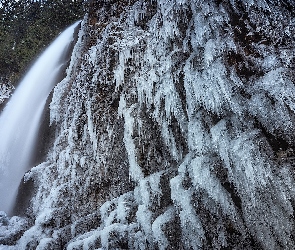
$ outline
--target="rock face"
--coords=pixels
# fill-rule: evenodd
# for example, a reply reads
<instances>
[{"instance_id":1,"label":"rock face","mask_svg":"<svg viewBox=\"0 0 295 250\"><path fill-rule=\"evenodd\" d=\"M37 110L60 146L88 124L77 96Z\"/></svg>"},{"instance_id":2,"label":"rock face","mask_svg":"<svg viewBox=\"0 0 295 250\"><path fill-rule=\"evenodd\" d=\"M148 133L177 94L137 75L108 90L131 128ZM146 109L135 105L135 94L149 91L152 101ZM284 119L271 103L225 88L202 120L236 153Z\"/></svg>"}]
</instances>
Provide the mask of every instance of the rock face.
<instances>
[{"instance_id":1,"label":"rock face","mask_svg":"<svg viewBox=\"0 0 295 250\"><path fill-rule=\"evenodd\" d=\"M0 242L14 249L108 249L294 249L294 216L295 196L294 187L295 87L294 62L295 52L295 7L292 1L251 0L247 1L218 1L161 0L157 1L93 1L90 13L83 20L66 77L55 87L50 108L50 122L55 131L55 138L46 160L26 174L24 180L34 182L35 191L25 218L0 216ZM7 241L10 231L15 237Z\"/></svg>"}]
</instances>

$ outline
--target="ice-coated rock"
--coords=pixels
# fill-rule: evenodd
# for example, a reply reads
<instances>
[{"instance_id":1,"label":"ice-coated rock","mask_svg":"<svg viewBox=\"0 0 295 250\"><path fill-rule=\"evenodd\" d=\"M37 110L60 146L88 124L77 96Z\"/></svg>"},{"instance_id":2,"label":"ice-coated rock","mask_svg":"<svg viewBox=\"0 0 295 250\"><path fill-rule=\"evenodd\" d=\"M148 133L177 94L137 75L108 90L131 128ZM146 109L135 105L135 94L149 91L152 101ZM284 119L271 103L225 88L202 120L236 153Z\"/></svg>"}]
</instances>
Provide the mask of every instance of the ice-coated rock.
<instances>
[{"instance_id":1,"label":"ice-coated rock","mask_svg":"<svg viewBox=\"0 0 295 250\"><path fill-rule=\"evenodd\" d=\"M295 16L293 1L250 0L246 1L195 1L191 0L147 1L136 1L97 1L93 1L90 13L84 18L65 78L55 87L50 109L51 126L55 126L55 142L48 151L47 161L35 167L25 175L25 180L34 180L36 190L29 211L31 225L13 244L20 249L246 249L294 249L294 169L295 101L294 96Z\"/></svg>"}]
</instances>

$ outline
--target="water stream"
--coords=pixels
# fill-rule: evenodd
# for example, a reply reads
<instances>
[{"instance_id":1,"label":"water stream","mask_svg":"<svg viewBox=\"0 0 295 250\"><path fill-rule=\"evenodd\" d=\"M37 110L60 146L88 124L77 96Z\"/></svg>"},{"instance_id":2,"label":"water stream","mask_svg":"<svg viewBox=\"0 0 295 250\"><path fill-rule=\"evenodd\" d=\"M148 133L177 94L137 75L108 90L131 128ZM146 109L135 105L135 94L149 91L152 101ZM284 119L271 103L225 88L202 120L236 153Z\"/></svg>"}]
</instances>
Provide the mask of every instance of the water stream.
<instances>
[{"instance_id":1,"label":"water stream","mask_svg":"<svg viewBox=\"0 0 295 250\"><path fill-rule=\"evenodd\" d=\"M40 122L46 101L59 76L62 72L63 66L66 62L66 55L74 38L74 31L79 22L76 22L59 35L56 39L41 55L23 79L7 104L0 116L0 209L8 213L12 208L17 190L20 182L25 172L31 167L31 161L36 149L35 148Z\"/></svg>"}]
</instances>

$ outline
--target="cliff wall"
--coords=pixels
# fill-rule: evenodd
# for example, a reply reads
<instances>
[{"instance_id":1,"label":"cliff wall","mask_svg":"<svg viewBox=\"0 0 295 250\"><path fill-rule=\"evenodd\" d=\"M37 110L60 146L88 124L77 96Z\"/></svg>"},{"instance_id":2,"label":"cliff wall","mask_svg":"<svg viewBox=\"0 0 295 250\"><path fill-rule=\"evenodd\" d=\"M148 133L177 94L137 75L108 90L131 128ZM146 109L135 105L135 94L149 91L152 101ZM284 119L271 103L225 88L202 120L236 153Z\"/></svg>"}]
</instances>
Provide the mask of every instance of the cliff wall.
<instances>
[{"instance_id":1,"label":"cliff wall","mask_svg":"<svg viewBox=\"0 0 295 250\"><path fill-rule=\"evenodd\" d=\"M90 13L84 18L65 78L55 87L50 108L50 123L54 128L55 138L46 160L25 175L25 181L33 181L36 188L25 218L14 217L6 221L6 235L16 235L14 241L5 239L7 244L25 249L294 249L294 138L295 134L294 37L294 6L292 1L221 1L159 0L148 1L93 1Z\"/></svg>"}]
</instances>

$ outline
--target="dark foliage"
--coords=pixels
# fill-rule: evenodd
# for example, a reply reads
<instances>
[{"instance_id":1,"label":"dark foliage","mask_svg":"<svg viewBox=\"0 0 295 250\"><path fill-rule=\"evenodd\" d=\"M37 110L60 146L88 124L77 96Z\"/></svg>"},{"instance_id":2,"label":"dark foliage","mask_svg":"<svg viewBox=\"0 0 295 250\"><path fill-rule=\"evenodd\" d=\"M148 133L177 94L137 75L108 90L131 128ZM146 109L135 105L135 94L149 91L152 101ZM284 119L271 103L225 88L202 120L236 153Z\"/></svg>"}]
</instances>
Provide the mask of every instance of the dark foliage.
<instances>
[{"instance_id":1,"label":"dark foliage","mask_svg":"<svg viewBox=\"0 0 295 250\"><path fill-rule=\"evenodd\" d=\"M15 85L37 55L67 26L77 20L81 19L85 12L87 1L83 0L45 0L20 0L18 1L2 0L0 8L0 75L2 82L11 83Z\"/></svg>"}]
</instances>

